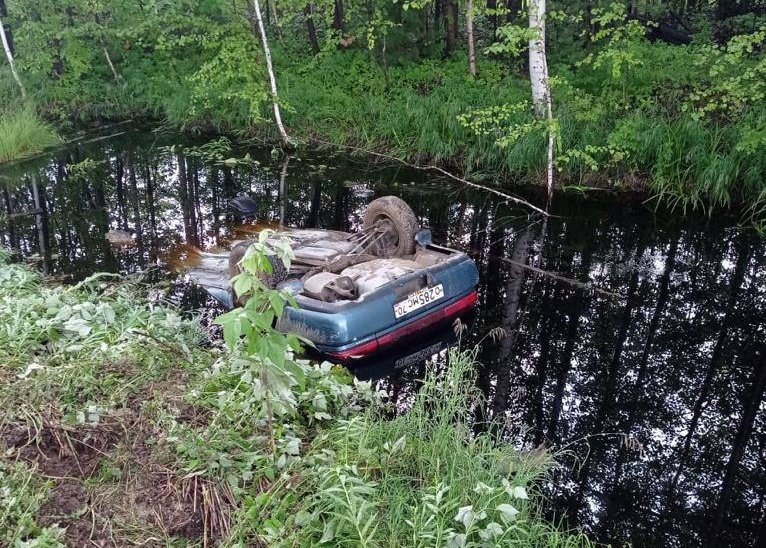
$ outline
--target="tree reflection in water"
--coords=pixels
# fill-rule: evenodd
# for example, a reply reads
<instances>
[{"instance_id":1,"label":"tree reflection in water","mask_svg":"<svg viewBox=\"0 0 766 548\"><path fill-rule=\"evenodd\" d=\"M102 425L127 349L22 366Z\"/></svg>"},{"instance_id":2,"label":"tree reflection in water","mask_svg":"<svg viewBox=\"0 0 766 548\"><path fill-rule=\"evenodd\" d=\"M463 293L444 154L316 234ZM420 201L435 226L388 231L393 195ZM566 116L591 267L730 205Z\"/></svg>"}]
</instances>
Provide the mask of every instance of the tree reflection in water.
<instances>
[{"instance_id":1,"label":"tree reflection in water","mask_svg":"<svg viewBox=\"0 0 766 548\"><path fill-rule=\"evenodd\" d=\"M481 269L480 308L467 344L500 325L508 336L483 344L478 381L489 402L484 416L504 425L503 436L521 448L566 448L546 490L552 514L584 527L600 540L644 546L764 546L766 433L763 397L766 389L765 241L747 231L720 224L675 220L616 197L587 200L558 196L542 242L539 224L530 224L523 213L482 195L460 192L441 181L423 180L422 174L365 164L347 158L293 157L289 164L262 153L260 165L231 167L159 148L156 136L137 135L119 142L104 141L6 168L0 174L2 189L1 243L25 257L35 257L53 275L71 282L99 270L133 272L162 262L181 243L207 248L226 245L239 219L227 203L242 191L252 196L259 206L258 222L349 230L359 227L365 204L372 199L364 190L402 195L439 241L471 252ZM405 408L425 367L419 362L378 381L396 405ZM131 231L136 245L113 249L103 236L110 229ZM530 264L618 295L595 291L525 269ZM198 292L178 290L177 300L192 307Z\"/></svg>"}]
</instances>

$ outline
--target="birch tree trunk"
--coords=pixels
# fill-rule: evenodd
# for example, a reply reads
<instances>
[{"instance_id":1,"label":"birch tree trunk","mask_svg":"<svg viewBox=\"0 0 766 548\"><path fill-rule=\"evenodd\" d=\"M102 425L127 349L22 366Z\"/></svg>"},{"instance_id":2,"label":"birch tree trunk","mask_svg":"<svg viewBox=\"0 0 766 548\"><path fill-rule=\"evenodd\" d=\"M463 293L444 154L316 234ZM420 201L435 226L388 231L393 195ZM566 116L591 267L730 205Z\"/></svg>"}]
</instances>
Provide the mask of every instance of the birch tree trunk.
<instances>
[{"instance_id":1,"label":"birch tree trunk","mask_svg":"<svg viewBox=\"0 0 766 548\"><path fill-rule=\"evenodd\" d=\"M473 0L466 0L466 28L468 51L469 69L469 73L472 77L476 77L476 59L474 37L474 33Z\"/></svg>"},{"instance_id":2,"label":"birch tree trunk","mask_svg":"<svg viewBox=\"0 0 766 548\"><path fill-rule=\"evenodd\" d=\"M545 30L546 0L530 0L529 7L529 28L536 31L535 36L529 39L529 66L533 107L538 118L548 120L547 171L546 175L549 203L552 197L553 179L553 153L554 139L552 105L549 82L548 67L546 55L546 35Z\"/></svg>"},{"instance_id":3,"label":"birch tree trunk","mask_svg":"<svg viewBox=\"0 0 766 548\"><path fill-rule=\"evenodd\" d=\"M266 62L270 85L274 118L281 137L282 143L284 148L289 149L293 148L292 144L282 122L278 98L278 93L276 79L273 68L270 51L261 13L260 5L258 0L253 0L254 12L257 21Z\"/></svg>"},{"instance_id":4,"label":"birch tree trunk","mask_svg":"<svg viewBox=\"0 0 766 548\"><path fill-rule=\"evenodd\" d=\"M22 98L26 99L26 90L16 70L11 49L2 20L0 17L0 35L5 53L7 59L13 76L21 91Z\"/></svg>"},{"instance_id":5,"label":"birch tree trunk","mask_svg":"<svg viewBox=\"0 0 766 548\"><path fill-rule=\"evenodd\" d=\"M109 53L107 47L102 43L102 50L116 82L119 83L121 79L121 77L117 71L112 61Z\"/></svg>"}]
</instances>

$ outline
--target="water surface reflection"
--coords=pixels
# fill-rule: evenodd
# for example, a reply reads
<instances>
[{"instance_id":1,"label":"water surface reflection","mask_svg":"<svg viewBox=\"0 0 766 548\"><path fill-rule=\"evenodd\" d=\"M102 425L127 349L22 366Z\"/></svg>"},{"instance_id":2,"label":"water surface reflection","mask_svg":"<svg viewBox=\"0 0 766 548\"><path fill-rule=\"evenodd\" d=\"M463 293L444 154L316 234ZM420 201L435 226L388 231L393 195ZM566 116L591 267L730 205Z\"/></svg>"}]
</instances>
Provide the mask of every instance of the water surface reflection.
<instances>
[{"instance_id":1,"label":"water surface reflection","mask_svg":"<svg viewBox=\"0 0 766 548\"><path fill-rule=\"evenodd\" d=\"M484 339L478 381L488 400L486 416L503 423L506 438L525 450L544 445L566 450L547 490L551 513L586 529L599 540L643 546L749 546L766 544L764 517L766 509L766 434L763 398L766 389L765 240L721 222L664 221L642 205L613 198L587 199L556 197L555 216L544 225L529 222L524 213L483 194L460 191L443 181L425 179L421 173L382 167L357 159L320 156L273 160L267 153L256 154L259 165L226 164L168 148L176 139L139 134L127 138L90 144L2 170L0 177L4 215L0 218L2 244L38 261L51 274L69 282L99 270L132 272L163 264L171 251L184 243L207 249L225 245L234 225L248 221L228 207L228 201L244 191L257 200L257 221L347 230L360 226L364 206L375 196L393 193L407 199L438 242L472 252L481 271L480 308L466 339L469 344L500 325L508 335L500 340ZM379 382L394 402L406 404L416 387L423 363L405 363ZM116 249L103 236L114 228L132 233L133 245ZM174 294L186 306L200 306L200 295L187 288Z\"/></svg>"}]
</instances>

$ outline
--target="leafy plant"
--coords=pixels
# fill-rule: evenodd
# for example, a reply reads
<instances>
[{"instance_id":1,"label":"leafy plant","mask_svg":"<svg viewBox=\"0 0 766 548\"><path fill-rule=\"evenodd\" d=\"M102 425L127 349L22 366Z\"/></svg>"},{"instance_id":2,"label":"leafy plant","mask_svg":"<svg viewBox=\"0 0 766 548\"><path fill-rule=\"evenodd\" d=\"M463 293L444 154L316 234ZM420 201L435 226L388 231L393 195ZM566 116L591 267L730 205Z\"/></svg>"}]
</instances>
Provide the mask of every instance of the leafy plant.
<instances>
[{"instance_id":1,"label":"leafy plant","mask_svg":"<svg viewBox=\"0 0 766 548\"><path fill-rule=\"evenodd\" d=\"M700 49L695 60L695 65L707 78L690 93L683 109L690 112L697 119L717 115L721 115L733 120L741 115L746 108L754 106L763 106L766 102L766 57L758 54L766 44L766 25L754 32L733 37L724 46L706 45Z\"/></svg>"},{"instance_id":2,"label":"leafy plant","mask_svg":"<svg viewBox=\"0 0 766 548\"><path fill-rule=\"evenodd\" d=\"M452 351L447 370L430 369L410 411L389 421L383 407L373 404L365 414L338 422L334 428L320 432L302 460L265 492L254 498L245 512L246 519L238 533L237 547L258 539L257 532L272 545L399 546L444 546L589 545L583 536L564 534L549 526L541 526L529 493L542 469L521 459L511 448L497 442L489 432L472 434L471 416L482 401L474 383L474 352ZM299 477L297 485L288 478Z\"/></svg>"}]
</instances>

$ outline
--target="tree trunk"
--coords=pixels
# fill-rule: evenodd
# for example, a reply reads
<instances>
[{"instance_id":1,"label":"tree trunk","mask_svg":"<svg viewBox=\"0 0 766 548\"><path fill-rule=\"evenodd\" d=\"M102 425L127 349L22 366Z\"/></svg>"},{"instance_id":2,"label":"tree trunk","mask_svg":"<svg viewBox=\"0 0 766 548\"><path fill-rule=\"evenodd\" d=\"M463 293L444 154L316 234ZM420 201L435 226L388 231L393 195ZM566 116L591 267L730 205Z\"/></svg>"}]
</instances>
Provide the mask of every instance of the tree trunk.
<instances>
[{"instance_id":1,"label":"tree trunk","mask_svg":"<svg viewBox=\"0 0 766 548\"><path fill-rule=\"evenodd\" d=\"M730 507L733 490L736 481L741 460L753 432L754 424L766 390L766 345L761 350L761 356L754 368L753 383L749 396L745 404L745 410L738 426L731 453L726 469L716 510L713 515L717 516L715 522L709 534L707 545L711 547L718 546L717 542Z\"/></svg>"},{"instance_id":2,"label":"tree trunk","mask_svg":"<svg viewBox=\"0 0 766 548\"><path fill-rule=\"evenodd\" d=\"M522 14L522 0L507 0L505 5L507 10L506 23L512 23L518 17Z\"/></svg>"},{"instance_id":3,"label":"tree trunk","mask_svg":"<svg viewBox=\"0 0 766 548\"><path fill-rule=\"evenodd\" d=\"M493 417L497 417L507 408L511 368L511 362L517 339L521 316L520 306L526 271L522 265L526 265L529 259L529 241L531 237L531 226L527 226L523 233L518 235L513 248L512 257L514 261L511 265L507 282L501 323L506 335L498 342L497 379L496 391L492 403L492 411Z\"/></svg>"},{"instance_id":4,"label":"tree trunk","mask_svg":"<svg viewBox=\"0 0 766 548\"><path fill-rule=\"evenodd\" d=\"M124 164L122 158L118 156L116 160L115 169L115 183L117 199L118 213L117 218L118 224L123 230L128 231L127 218L127 210L125 194L124 179Z\"/></svg>"},{"instance_id":5,"label":"tree trunk","mask_svg":"<svg viewBox=\"0 0 766 548\"><path fill-rule=\"evenodd\" d=\"M574 291L568 301L565 310L568 319L565 331L565 344L556 378L547 433L547 440L555 445L559 441L557 433L559 418L563 409L565 392L577 344L583 342L578 337L580 319L590 302L580 291ZM590 239L583 251L579 271L586 274L589 270L593 259L593 248Z\"/></svg>"},{"instance_id":6,"label":"tree trunk","mask_svg":"<svg viewBox=\"0 0 766 548\"><path fill-rule=\"evenodd\" d=\"M457 28L458 10L456 0L445 0L444 7L444 12L445 44L445 54L449 56L454 52L457 40Z\"/></svg>"},{"instance_id":7,"label":"tree trunk","mask_svg":"<svg viewBox=\"0 0 766 548\"><path fill-rule=\"evenodd\" d=\"M473 15L473 0L466 0L466 28L468 52L469 69L469 73L472 77L476 77L476 59L474 37L474 29L473 24L474 20Z\"/></svg>"},{"instance_id":8,"label":"tree trunk","mask_svg":"<svg viewBox=\"0 0 766 548\"><path fill-rule=\"evenodd\" d=\"M283 148L289 150L294 148L284 127L281 118L276 79L272 64L271 55L260 9L259 0L253 0L254 12L257 22L267 67L271 91L274 118L281 137Z\"/></svg>"},{"instance_id":9,"label":"tree trunk","mask_svg":"<svg viewBox=\"0 0 766 548\"><path fill-rule=\"evenodd\" d=\"M178 155L177 159L178 165L179 183L179 200L181 204L182 217L183 221L186 243L196 246L198 244L192 222L191 217L191 213L189 209L188 182L188 178L186 161L183 156Z\"/></svg>"},{"instance_id":10,"label":"tree trunk","mask_svg":"<svg viewBox=\"0 0 766 548\"><path fill-rule=\"evenodd\" d=\"M49 273L48 259L50 255L47 243L48 239L46 235L46 228L44 222L44 201L41 193L38 188L37 175L33 174L31 178L31 184L35 210L35 223L38 237L39 251L42 261L42 274L46 277Z\"/></svg>"},{"instance_id":11,"label":"tree trunk","mask_svg":"<svg viewBox=\"0 0 766 548\"><path fill-rule=\"evenodd\" d=\"M345 16L344 5L342 0L335 0L334 7L332 29L342 34L345 24Z\"/></svg>"},{"instance_id":12,"label":"tree trunk","mask_svg":"<svg viewBox=\"0 0 766 548\"><path fill-rule=\"evenodd\" d=\"M137 185L137 179L135 171L135 162L132 157L128 169L129 193L129 198L131 205L133 216L133 223L136 236L136 240L138 255L138 262L142 269L145 265L145 253L142 222L140 211L140 203Z\"/></svg>"},{"instance_id":13,"label":"tree trunk","mask_svg":"<svg viewBox=\"0 0 766 548\"><path fill-rule=\"evenodd\" d=\"M320 50L315 23L313 18L314 6L313 2L309 2L304 9L304 13L306 20L306 24L310 46L313 54L317 55Z\"/></svg>"},{"instance_id":14,"label":"tree trunk","mask_svg":"<svg viewBox=\"0 0 766 548\"><path fill-rule=\"evenodd\" d=\"M498 25L498 18L496 13L492 13L489 17L491 29L492 29L492 36L495 37ZM497 9L498 5L498 0L487 0L486 5L487 9L493 12Z\"/></svg>"},{"instance_id":15,"label":"tree trunk","mask_svg":"<svg viewBox=\"0 0 766 548\"><path fill-rule=\"evenodd\" d=\"M13 76L19 87L22 97L22 98L26 99L26 90L16 70L11 46L2 21L0 16L0 35L5 53L7 59Z\"/></svg>"},{"instance_id":16,"label":"tree trunk","mask_svg":"<svg viewBox=\"0 0 766 548\"><path fill-rule=\"evenodd\" d=\"M703 412L706 401L710 393L714 380L722 361L724 346L729 339L729 332L734 322L734 318L738 311L736 305L744 283L748 265L750 261L750 254L748 249L740 249L730 287L726 305L726 312L720 323L721 328L717 337L703 381L696 390L697 398L693 407L690 422L686 428L687 432L680 454L675 460L679 464L668 488L668 499L675 491L691 448L691 444Z\"/></svg>"},{"instance_id":17,"label":"tree trunk","mask_svg":"<svg viewBox=\"0 0 766 548\"><path fill-rule=\"evenodd\" d=\"M112 73L116 82L119 83L121 79L121 77L117 71L112 61L108 50L105 45L102 45L102 50L104 54L105 58Z\"/></svg>"},{"instance_id":18,"label":"tree trunk","mask_svg":"<svg viewBox=\"0 0 766 548\"><path fill-rule=\"evenodd\" d=\"M322 181L318 179L314 181L309 214L307 224L307 228L318 228L319 224L319 215L321 200Z\"/></svg>"},{"instance_id":19,"label":"tree trunk","mask_svg":"<svg viewBox=\"0 0 766 548\"><path fill-rule=\"evenodd\" d=\"M149 215L149 226L151 239L150 246L150 260L154 261L156 259L157 239L156 209L155 198L154 182L152 178L152 171L148 166L144 168L144 173L146 184L145 190L147 207Z\"/></svg>"},{"instance_id":20,"label":"tree trunk","mask_svg":"<svg viewBox=\"0 0 766 548\"><path fill-rule=\"evenodd\" d=\"M286 194L286 181L290 159L290 155L285 155L280 173L279 186L279 223L281 227L285 226L286 204L287 199Z\"/></svg>"},{"instance_id":21,"label":"tree trunk","mask_svg":"<svg viewBox=\"0 0 766 548\"><path fill-rule=\"evenodd\" d=\"M547 163L546 176L549 204L552 196L553 180L553 150L554 142L552 104L549 82L548 67L546 55L545 23L546 11L546 0L530 0L529 7L529 28L536 31L536 36L529 39L529 67L532 95L532 100L535 112L538 118L547 120L548 128Z\"/></svg>"},{"instance_id":22,"label":"tree trunk","mask_svg":"<svg viewBox=\"0 0 766 548\"><path fill-rule=\"evenodd\" d=\"M268 0L267 9L271 15L278 39L281 41L283 37L281 26L279 21L277 8L275 0Z\"/></svg>"}]
</instances>

